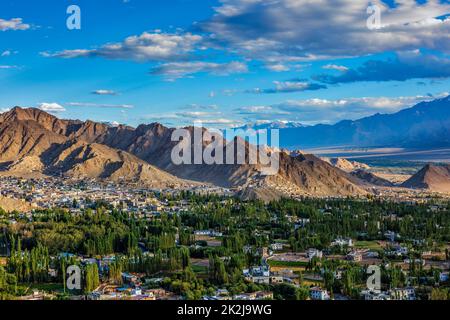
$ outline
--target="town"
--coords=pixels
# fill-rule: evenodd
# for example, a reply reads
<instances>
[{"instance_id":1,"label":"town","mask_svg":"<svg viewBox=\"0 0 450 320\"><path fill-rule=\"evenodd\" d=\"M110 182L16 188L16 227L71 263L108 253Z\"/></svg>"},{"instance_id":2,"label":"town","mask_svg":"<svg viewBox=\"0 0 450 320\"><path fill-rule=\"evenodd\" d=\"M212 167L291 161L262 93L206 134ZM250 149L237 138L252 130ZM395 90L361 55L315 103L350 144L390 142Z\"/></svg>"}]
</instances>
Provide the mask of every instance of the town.
<instances>
[{"instance_id":1,"label":"town","mask_svg":"<svg viewBox=\"0 0 450 320\"><path fill-rule=\"evenodd\" d=\"M433 197L392 201L380 198L312 198L284 199L268 202L240 199L230 190L219 188L196 187L189 191L151 190L123 184L103 184L93 181L63 181L59 179L34 179L2 178L1 197L16 200L24 209L0 210L0 297L5 299L140 300L409 300L445 300L449 298L450 202L445 198ZM81 271L79 289L71 287L72 274L67 272L69 266L77 266ZM379 269L379 284L371 287L368 280L374 267Z\"/></svg>"}]
</instances>

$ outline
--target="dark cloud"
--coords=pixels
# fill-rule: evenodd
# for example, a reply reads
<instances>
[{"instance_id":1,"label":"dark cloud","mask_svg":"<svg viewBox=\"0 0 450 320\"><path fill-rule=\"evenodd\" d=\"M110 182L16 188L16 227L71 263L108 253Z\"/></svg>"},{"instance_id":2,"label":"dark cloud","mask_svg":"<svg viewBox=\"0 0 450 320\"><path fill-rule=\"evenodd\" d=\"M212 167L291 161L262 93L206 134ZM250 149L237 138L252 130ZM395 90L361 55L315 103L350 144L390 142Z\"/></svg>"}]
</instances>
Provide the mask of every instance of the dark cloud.
<instances>
[{"instance_id":1,"label":"dark cloud","mask_svg":"<svg viewBox=\"0 0 450 320\"><path fill-rule=\"evenodd\" d=\"M263 94L286 93L298 92L309 91L314 91L327 88L327 86L323 84L318 83L314 83L308 82L304 80L300 80L292 79L294 80L282 81L274 81L275 87L266 89L256 88L246 91L248 93Z\"/></svg>"},{"instance_id":2,"label":"dark cloud","mask_svg":"<svg viewBox=\"0 0 450 320\"><path fill-rule=\"evenodd\" d=\"M450 28L450 18L442 17L450 11L450 3L439 1L427 1L423 3L414 0L404 1L396 1L395 5L387 5L385 1L378 0L368 1L342 0L326 1L294 0L220 0L222 5L215 8L217 12L210 20L201 24L203 30L214 34L216 41L226 45L250 58L266 61L270 63L282 63L338 57L359 56L390 51L403 51L424 48L450 53L450 43L448 39ZM381 22L378 28L371 30L368 26L368 17L367 10L369 3L379 7L381 14Z\"/></svg>"},{"instance_id":3,"label":"dark cloud","mask_svg":"<svg viewBox=\"0 0 450 320\"><path fill-rule=\"evenodd\" d=\"M325 74L314 76L313 79L328 84L350 83L366 81L376 82L391 81L404 81L412 79L442 79L450 77L450 59L433 55L411 54L401 55L388 60L370 60L366 62L358 68L349 70L345 73L338 75Z\"/></svg>"}]
</instances>

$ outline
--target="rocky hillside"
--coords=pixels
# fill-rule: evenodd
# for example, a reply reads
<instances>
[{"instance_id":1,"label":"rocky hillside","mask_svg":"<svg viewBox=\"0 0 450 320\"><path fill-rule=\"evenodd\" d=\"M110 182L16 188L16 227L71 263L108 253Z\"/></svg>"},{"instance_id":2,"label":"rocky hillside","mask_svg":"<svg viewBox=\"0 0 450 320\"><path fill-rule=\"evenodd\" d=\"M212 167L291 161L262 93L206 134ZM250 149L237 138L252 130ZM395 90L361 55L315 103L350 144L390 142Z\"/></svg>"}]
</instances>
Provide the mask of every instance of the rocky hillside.
<instances>
[{"instance_id":1,"label":"rocky hillside","mask_svg":"<svg viewBox=\"0 0 450 320\"><path fill-rule=\"evenodd\" d=\"M352 171L351 175L370 185L382 187L394 187L393 183L370 172L366 171L362 169Z\"/></svg>"},{"instance_id":2,"label":"rocky hillside","mask_svg":"<svg viewBox=\"0 0 450 320\"><path fill-rule=\"evenodd\" d=\"M105 144L118 149L124 150L180 178L211 183L215 185L226 187L245 187L254 188L254 186L267 190L268 186L272 186L272 191L266 193L276 194L294 191L295 194L321 195L357 195L366 194L365 190L354 184L347 174L316 157L311 155L292 157L283 152L279 153L280 167L279 173L274 176L261 176L261 170L264 166L260 164L252 165L248 164L250 145L239 137L227 143L234 144L234 159L237 160L237 149L242 148L245 152L246 164L222 165L209 165L204 163L195 165L174 165L171 159L171 152L178 142L172 142L171 137L174 129L167 128L157 123L147 125L142 125L135 129L128 127L109 128L107 132L96 137L91 136L89 140L95 142ZM193 128L187 128L193 136ZM204 134L209 135L205 129Z\"/></svg>"},{"instance_id":3,"label":"rocky hillside","mask_svg":"<svg viewBox=\"0 0 450 320\"><path fill-rule=\"evenodd\" d=\"M280 167L278 174L271 176L260 174L263 167L259 158L256 164L249 164L250 151L255 147L238 138L225 143L234 146L234 151L231 155L236 163L239 156L243 156L246 160L243 164L189 164L175 165L172 160L172 150L179 143L171 140L174 129L168 128L156 123L135 128L124 126L113 127L90 121L61 120L40 110L15 108L0 116L0 167L3 172L18 174L33 171L40 173L54 175L66 175L77 178L84 177L106 179L116 181L120 180L145 182L151 185L169 184L173 185L186 183L186 180L226 187L260 189L256 194L275 195L291 193L321 196L335 196L362 195L368 192L361 187L346 173L312 155L301 155L293 157L283 152L279 153ZM202 133L211 140L211 134L203 128ZM190 148L193 155L194 145L190 140ZM194 128L185 128L193 135ZM207 143L203 143L202 149L206 147Z\"/></svg>"},{"instance_id":4,"label":"rocky hillside","mask_svg":"<svg viewBox=\"0 0 450 320\"><path fill-rule=\"evenodd\" d=\"M325 158L321 158L321 159L340 169L347 172L351 172L357 170L361 170L359 169L366 170L371 168L366 164L354 161L350 161L344 158Z\"/></svg>"},{"instance_id":5,"label":"rocky hillside","mask_svg":"<svg viewBox=\"0 0 450 320\"><path fill-rule=\"evenodd\" d=\"M15 108L0 116L0 174L5 175L25 176L36 175L62 175L77 179L90 178L105 179L113 181L139 182L151 187L181 186L190 184L156 168L144 161L129 153L96 143L90 143L81 138L74 137L82 126L81 122L60 120L51 115L36 109L27 109Z\"/></svg>"},{"instance_id":6,"label":"rocky hillside","mask_svg":"<svg viewBox=\"0 0 450 320\"><path fill-rule=\"evenodd\" d=\"M436 165L428 164L416 174L402 184L402 186L408 188L421 189L425 189L431 191L450 193L450 165L444 165L440 166Z\"/></svg>"}]
</instances>

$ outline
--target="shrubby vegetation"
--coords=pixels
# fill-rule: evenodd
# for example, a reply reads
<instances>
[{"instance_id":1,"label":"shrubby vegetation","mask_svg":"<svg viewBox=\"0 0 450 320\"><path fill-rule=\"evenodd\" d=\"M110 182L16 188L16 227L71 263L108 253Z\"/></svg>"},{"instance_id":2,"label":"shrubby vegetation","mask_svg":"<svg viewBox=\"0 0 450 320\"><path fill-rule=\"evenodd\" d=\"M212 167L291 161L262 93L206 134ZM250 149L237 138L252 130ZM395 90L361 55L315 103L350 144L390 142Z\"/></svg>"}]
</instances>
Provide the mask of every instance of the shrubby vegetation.
<instances>
[{"instance_id":1,"label":"shrubby vegetation","mask_svg":"<svg viewBox=\"0 0 450 320\"><path fill-rule=\"evenodd\" d=\"M242 269L261 264L261 253L256 249L268 246L275 241L284 241L293 252L301 252L311 247L339 253L342 248L330 249L330 243L337 237L348 237L366 241L381 240L387 230L400 234L404 243L409 246L412 258L419 258L421 250L439 249L441 245L450 241L450 203L438 214L429 213L429 205L413 205L375 201L305 199L301 202L286 199L266 204L259 201L243 202L237 199L222 198L217 196L199 196L184 192L177 196L161 196L173 207L181 200L189 201L189 209L178 214L163 213L148 219L138 218L131 214L114 209L106 203L95 203L79 215L72 215L68 211L59 209L36 211L31 219L19 213L7 214L0 209L0 254L9 255L7 267L0 267L0 297L4 298L18 293L17 284L28 283L64 282L64 270L67 265L79 263L67 253L89 257L116 256L107 274L101 274L96 265L81 265L85 275L84 292L92 292L103 279L120 285L122 281L121 272L139 272L151 277L164 276L163 287L191 299L198 299L204 295L213 293L216 288L225 287L232 293L252 292L258 290L273 290L275 298L290 299L307 299L307 286L294 287L287 284L271 286L248 283L243 278ZM341 292L357 298L359 285L365 281L366 274L364 269L352 263L332 260L323 261L313 260L305 267L310 271L323 274L325 287L332 292ZM404 285L406 281L403 273L395 268L382 268L383 283L393 287ZM195 241L194 230L214 230L223 234L219 246L208 246L206 241ZM436 276L435 270L427 271L412 263L410 272L413 277ZM208 270L194 272L191 259L209 259ZM295 228L295 222L300 219L310 219L303 226ZM431 297L443 297L445 292L434 290ZM57 279L52 278L48 272L51 268L57 271ZM343 269L342 279L336 279L335 271ZM381 250L380 258L387 259Z\"/></svg>"}]
</instances>

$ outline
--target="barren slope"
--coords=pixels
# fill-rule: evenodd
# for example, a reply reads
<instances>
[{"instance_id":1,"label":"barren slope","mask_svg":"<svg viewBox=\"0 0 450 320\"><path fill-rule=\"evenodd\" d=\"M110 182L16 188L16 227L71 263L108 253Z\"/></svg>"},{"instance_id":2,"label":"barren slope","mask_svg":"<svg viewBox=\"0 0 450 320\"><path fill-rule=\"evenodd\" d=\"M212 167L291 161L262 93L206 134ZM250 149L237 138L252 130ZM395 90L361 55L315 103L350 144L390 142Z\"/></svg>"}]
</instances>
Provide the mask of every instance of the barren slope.
<instances>
[{"instance_id":1,"label":"barren slope","mask_svg":"<svg viewBox=\"0 0 450 320\"><path fill-rule=\"evenodd\" d=\"M422 189L426 189L431 191L442 192L450 192L450 165L440 166L428 164L416 174L402 184L402 186L407 188Z\"/></svg>"}]
</instances>

